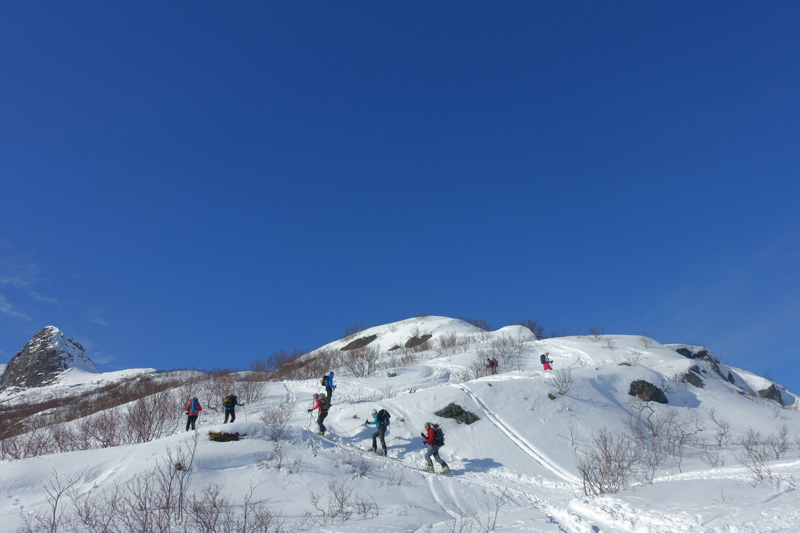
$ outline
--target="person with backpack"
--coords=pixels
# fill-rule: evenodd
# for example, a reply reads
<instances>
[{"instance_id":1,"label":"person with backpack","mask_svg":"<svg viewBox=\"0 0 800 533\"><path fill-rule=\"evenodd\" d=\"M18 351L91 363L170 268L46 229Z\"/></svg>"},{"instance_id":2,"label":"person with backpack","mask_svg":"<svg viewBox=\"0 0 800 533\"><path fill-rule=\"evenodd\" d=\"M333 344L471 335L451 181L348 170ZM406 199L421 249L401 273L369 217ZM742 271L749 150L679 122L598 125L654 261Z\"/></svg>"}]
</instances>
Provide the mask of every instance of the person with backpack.
<instances>
[{"instance_id":1,"label":"person with backpack","mask_svg":"<svg viewBox=\"0 0 800 533\"><path fill-rule=\"evenodd\" d=\"M327 397L329 404L332 399L332 392L336 387L333 382L334 372L330 370L329 374L323 376L321 380L321 384L326 388Z\"/></svg>"},{"instance_id":2,"label":"person with backpack","mask_svg":"<svg viewBox=\"0 0 800 533\"><path fill-rule=\"evenodd\" d=\"M427 465L424 471L434 471L434 469L431 457L435 458L442 467L441 474L450 470L447 464L439 455L439 448L444 445L444 433L438 424L427 422L423 425L427 433L420 434L428 448L425 454L425 458Z\"/></svg>"},{"instance_id":3,"label":"person with backpack","mask_svg":"<svg viewBox=\"0 0 800 533\"><path fill-rule=\"evenodd\" d=\"M236 417L235 412L235 406L244 406L245 404L238 402L238 397L234 394L228 394L223 401L223 406L225 410L224 423L228 423L229 416L230 418L230 422L233 423Z\"/></svg>"},{"instance_id":4,"label":"person with backpack","mask_svg":"<svg viewBox=\"0 0 800 533\"><path fill-rule=\"evenodd\" d=\"M549 352L540 355L540 361L543 366L544 371L545 370L553 370L550 364L552 361L549 356Z\"/></svg>"},{"instance_id":5,"label":"person with backpack","mask_svg":"<svg viewBox=\"0 0 800 533\"><path fill-rule=\"evenodd\" d=\"M192 430L196 430L195 424L200 412L202 408L197 397L192 397L186 405L185 409L187 416L186 431Z\"/></svg>"},{"instance_id":6,"label":"person with backpack","mask_svg":"<svg viewBox=\"0 0 800 533\"><path fill-rule=\"evenodd\" d=\"M377 453L377 444L376 440L379 436L382 449L380 455L387 456L387 449L384 437L390 423L390 414L384 408L379 411L373 408L372 413L373 421L366 420L364 425L374 424L377 430L375 432L372 436L372 451Z\"/></svg>"},{"instance_id":7,"label":"person with backpack","mask_svg":"<svg viewBox=\"0 0 800 533\"><path fill-rule=\"evenodd\" d=\"M313 411L318 409L319 411L317 422L319 430L319 435L325 435L326 428L323 423L328 414L329 404L325 394L319 394L315 393L313 396L315 403L313 408L307 410L308 413L312 413Z\"/></svg>"},{"instance_id":8,"label":"person with backpack","mask_svg":"<svg viewBox=\"0 0 800 533\"><path fill-rule=\"evenodd\" d=\"M498 364L497 360L494 358L491 359L487 358L487 361L486 368L489 368L492 375L496 374L496 371Z\"/></svg>"}]
</instances>

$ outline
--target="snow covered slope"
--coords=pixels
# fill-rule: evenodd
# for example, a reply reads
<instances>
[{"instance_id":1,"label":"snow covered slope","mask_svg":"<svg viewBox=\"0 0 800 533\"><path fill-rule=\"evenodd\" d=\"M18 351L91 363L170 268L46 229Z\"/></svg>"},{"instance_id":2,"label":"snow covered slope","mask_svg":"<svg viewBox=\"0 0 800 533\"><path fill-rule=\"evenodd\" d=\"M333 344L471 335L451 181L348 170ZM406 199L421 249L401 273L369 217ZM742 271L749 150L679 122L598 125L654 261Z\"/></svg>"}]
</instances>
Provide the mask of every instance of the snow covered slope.
<instances>
[{"instance_id":1,"label":"snow covered slope","mask_svg":"<svg viewBox=\"0 0 800 533\"><path fill-rule=\"evenodd\" d=\"M390 532L456 531L629 532L749 532L800 531L800 496L795 489L800 470L797 441L800 431L797 396L781 388L783 405L758 394L773 384L745 371L727 367L703 347L667 346L636 336L571 337L536 340L529 331L515 326L488 333L458 320L441 317L421 317L369 329L326 346L337 352L354 341L375 336L367 345L380 348L376 370L361 378L336 366L337 386L327 420L328 437L317 436L314 416L307 413L314 392L323 392L318 379L264 383L262 399L239 409L236 423L223 425L221 413L206 408L200 416L197 433L179 430L148 443L0 462L0 519L12 531L28 516L48 510L45 488L57 472L61 484L73 481L77 493L102 509L116 486L136 488L137 476L175 463L176 456L195 447L190 492L201 498L203 487L224 486L223 494L238 513L245 503L267 507L282 518L285 531ZM668 432L667 423L685 428L686 438L678 454L667 454L649 470L638 465L628 487L614 494L586 497L578 462L598 447L596 437L606 431L618 437L630 433L632 414L649 415L653 426L640 423L638 428ZM768 474L758 481L739 440L757 433L763 446L780 434L783 427L790 450L768 461ZM447 440L440 453L453 470L446 475L421 472L424 450L420 434L426 421L441 424ZM367 452L374 429L365 425L372 409L389 409L392 422L387 437L389 459ZM642 402L629 394L632 381L643 380L663 389L669 403ZM480 418L469 426L433 413L454 403ZM278 442L262 419L285 413L289 420ZM211 431L237 432L247 436L233 443L208 440ZM499 354L499 374L486 376L482 365L487 357ZM404 347L409 340L431 335L427 349L420 351ZM543 371L538 358L545 351L552 355L554 371ZM691 358L676 352L684 347ZM63 504L69 514L72 501Z\"/></svg>"}]
</instances>

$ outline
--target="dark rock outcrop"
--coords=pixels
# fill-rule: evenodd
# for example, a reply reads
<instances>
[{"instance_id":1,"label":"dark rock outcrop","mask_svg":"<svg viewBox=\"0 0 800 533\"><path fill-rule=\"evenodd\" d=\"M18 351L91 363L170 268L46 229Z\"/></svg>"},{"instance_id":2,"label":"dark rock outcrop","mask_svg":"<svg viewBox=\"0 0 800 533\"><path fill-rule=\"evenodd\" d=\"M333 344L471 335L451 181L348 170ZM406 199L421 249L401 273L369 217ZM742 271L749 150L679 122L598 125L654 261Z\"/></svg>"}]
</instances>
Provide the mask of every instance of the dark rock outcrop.
<instances>
[{"instance_id":1,"label":"dark rock outcrop","mask_svg":"<svg viewBox=\"0 0 800 533\"><path fill-rule=\"evenodd\" d=\"M436 415L441 417L454 419L460 423L470 424L480 419L478 416L470 412L466 411L461 407L455 403L451 403L444 408L434 413Z\"/></svg>"},{"instance_id":2,"label":"dark rock outcrop","mask_svg":"<svg viewBox=\"0 0 800 533\"><path fill-rule=\"evenodd\" d=\"M777 402L783 406L782 397L780 392L774 384L772 384L766 389L758 391L759 396L763 398L772 400Z\"/></svg>"},{"instance_id":3,"label":"dark rock outcrop","mask_svg":"<svg viewBox=\"0 0 800 533\"><path fill-rule=\"evenodd\" d=\"M690 367L688 372L685 375L683 381L687 382L698 388L704 388L705 384L701 377L701 369L697 365L693 365L695 366Z\"/></svg>"},{"instance_id":4,"label":"dark rock outcrop","mask_svg":"<svg viewBox=\"0 0 800 533\"><path fill-rule=\"evenodd\" d=\"M641 401L653 401L659 403L666 404L668 400L663 390L652 384L644 380L638 380L631 383L629 395L638 397Z\"/></svg>"}]
</instances>

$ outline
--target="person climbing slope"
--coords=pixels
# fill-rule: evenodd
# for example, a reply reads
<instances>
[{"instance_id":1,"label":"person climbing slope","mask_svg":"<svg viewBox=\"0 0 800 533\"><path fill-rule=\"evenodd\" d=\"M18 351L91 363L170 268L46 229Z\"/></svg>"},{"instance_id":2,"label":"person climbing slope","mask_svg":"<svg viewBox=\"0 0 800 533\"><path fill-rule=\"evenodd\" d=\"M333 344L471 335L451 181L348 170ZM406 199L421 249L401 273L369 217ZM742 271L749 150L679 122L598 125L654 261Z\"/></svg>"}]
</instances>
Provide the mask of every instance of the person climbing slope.
<instances>
[{"instance_id":1,"label":"person climbing slope","mask_svg":"<svg viewBox=\"0 0 800 533\"><path fill-rule=\"evenodd\" d=\"M450 470L448 465L439 455L439 449L443 444L443 434L437 424L426 422L424 425L426 432L421 434L428 448L425 454L425 458L427 465L424 471L435 471L432 463L431 456L442 466L441 474Z\"/></svg>"},{"instance_id":2,"label":"person climbing slope","mask_svg":"<svg viewBox=\"0 0 800 533\"><path fill-rule=\"evenodd\" d=\"M319 430L319 435L324 435L326 430L323 421L328 416L329 403L325 394L319 394L315 393L313 396L315 403L313 407L307 410L308 413L312 413L313 411L318 409L319 413L317 418L317 422Z\"/></svg>"}]
</instances>

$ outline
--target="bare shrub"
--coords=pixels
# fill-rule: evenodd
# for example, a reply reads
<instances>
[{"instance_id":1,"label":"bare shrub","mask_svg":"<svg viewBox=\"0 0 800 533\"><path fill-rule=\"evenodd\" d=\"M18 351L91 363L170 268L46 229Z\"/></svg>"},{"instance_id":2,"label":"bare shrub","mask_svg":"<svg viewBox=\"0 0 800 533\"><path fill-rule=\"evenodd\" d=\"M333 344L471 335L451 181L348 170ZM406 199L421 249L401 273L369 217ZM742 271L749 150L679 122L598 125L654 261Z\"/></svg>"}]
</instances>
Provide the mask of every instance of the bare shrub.
<instances>
[{"instance_id":1,"label":"bare shrub","mask_svg":"<svg viewBox=\"0 0 800 533\"><path fill-rule=\"evenodd\" d=\"M73 486L79 481L83 474L70 478L62 482L58 475L58 471L53 470L53 477L45 486L45 491L48 508L47 512L36 512L31 514L25 513L20 513L24 524L17 530L21 533L38 533L44 531L48 531L54 533L58 531L62 524L66 521L63 500L68 497L68 493Z\"/></svg>"},{"instance_id":2,"label":"bare shrub","mask_svg":"<svg viewBox=\"0 0 800 533\"><path fill-rule=\"evenodd\" d=\"M609 337L606 337L602 339L601 344L603 348L610 350L615 350L617 347L617 345L613 338Z\"/></svg>"},{"instance_id":3,"label":"bare shrub","mask_svg":"<svg viewBox=\"0 0 800 533\"><path fill-rule=\"evenodd\" d=\"M491 325L485 320L481 318L477 318L461 317L461 320L478 328L484 331L491 331L492 329Z\"/></svg>"},{"instance_id":4,"label":"bare shrub","mask_svg":"<svg viewBox=\"0 0 800 533\"><path fill-rule=\"evenodd\" d=\"M627 487L630 483L632 467L636 464L638 457L635 447L631 446L629 441L622 436L616 435L607 429L603 429L592 438L592 447L589 452L581 454L577 457L576 464L582 479L584 492L587 496L614 493Z\"/></svg>"},{"instance_id":5,"label":"bare shrub","mask_svg":"<svg viewBox=\"0 0 800 533\"><path fill-rule=\"evenodd\" d=\"M776 460L778 459L782 459L791 447L788 436L788 429L786 425L782 425L778 427L776 434L767 437L766 444L768 448L774 456Z\"/></svg>"},{"instance_id":6,"label":"bare shrub","mask_svg":"<svg viewBox=\"0 0 800 533\"><path fill-rule=\"evenodd\" d=\"M529 329L534 335L538 339L544 338L543 328L536 319L531 319L529 318L512 324L513 325L520 325Z\"/></svg>"},{"instance_id":7,"label":"bare shrub","mask_svg":"<svg viewBox=\"0 0 800 533\"><path fill-rule=\"evenodd\" d=\"M310 352L280 367L277 372L273 375L273 379L280 380L302 380L314 378L318 379L323 374L327 373L333 368L338 366L339 351L329 347L325 347L315 351Z\"/></svg>"},{"instance_id":8,"label":"bare shrub","mask_svg":"<svg viewBox=\"0 0 800 533\"><path fill-rule=\"evenodd\" d=\"M605 335L606 327L593 327L595 326L589 328L589 334L593 342L597 343L601 341Z\"/></svg>"},{"instance_id":9,"label":"bare shrub","mask_svg":"<svg viewBox=\"0 0 800 533\"><path fill-rule=\"evenodd\" d=\"M112 410L107 410L95 414L89 417L84 418L79 421L78 430L86 438L97 443L100 447L104 448L116 446L124 443L124 433L119 422L120 418L119 413Z\"/></svg>"},{"instance_id":10,"label":"bare shrub","mask_svg":"<svg viewBox=\"0 0 800 533\"><path fill-rule=\"evenodd\" d=\"M350 339L365 329L364 327L364 323L363 321L359 323L346 328L342 340L348 340Z\"/></svg>"},{"instance_id":11,"label":"bare shrub","mask_svg":"<svg viewBox=\"0 0 800 533\"><path fill-rule=\"evenodd\" d=\"M254 374L248 374L250 375L243 376L236 380L235 385L235 391L237 395L245 404L257 402L263 398L264 392L264 382L258 379L259 376Z\"/></svg>"},{"instance_id":12,"label":"bare shrub","mask_svg":"<svg viewBox=\"0 0 800 533\"><path fill-rule=\"evenodd\" d=\"M654 343L653 339L645 335L643 335L638 338L639 343L644 349L648 349L652 347Z\"/></svg>"},{"instance_id":13,"label":"bare shrub","mask_svg":"<svg viewBox=\"0 0 800 533\"><path fill-rule=\"evenodd\" d=\"M730 435L731 423L717 412L714 407L706 409L706 413L714 425L714 433L715 441L718 447L722 447L723 445L727 445L730 441Z\"/></svg>"},{"instance_id":14,"label":"bare shrub","mask_svg":"<svg viewBox=\"0 0 800 533\"><path fill-rule=\"evenodd\" d=\"M151 441L164 435L166 429L174 420L174 413L180 409L180 402L172 391L166 390L135 400L124 415L125 425L129 431L131 440L138 443Z\"/></svg>"},{"instance_id":15,"label":"bare shrub","mask_svg":"<svg viewBox=\"0 0 800 533\"><path fill-rule=\"evenodd\" d=\"M378 361L380 353L376 346L367 346L345 352L342 354L342 365L356 377L365 377L371 374L376 370L376 366Z\"/></svg>"},{"instance_id":16,"label":"bare shrub","mask_svg":"<svg viewBox=\"0 0 800 533\"><path fill-rule=\"evenodd\" d=\"M559 395L563 395L570 391L573 384L573 377L571 368L566 367L564 368L560 368L552 373L553 378L553 382Z\"/></svg>"},{"instance_id":17,"label":"bare shrub","mask_svg":"<svg viewBox=\"0 0 800 533\"><path fill-rule=\"evenodd\" d=\"M342 459L342 463L347 466L349 471L357 478L362 477L368 472L370 465L359 455L353 454L346 456Z\"/></svg>"},{"instance_id":18,"label":"bare shrub","mask_svg":"<svg viewBox=\"0 0 800 533\"><path fill-rule=\"evenodd\" d=\"M261 413L261 420L265 425L268 433L272 441L278 441L282 436L294 410L294 405L288 406L269 406Z\"/></svg>"},{"instance_id":19,"label":"bare shrub","mask_svg":"<svg viewBox=\"0 0 800 533\"><path fill-rule=\"evenodd\" d=\"M704 463L714 468L724 466L725 462L724 454L717 448L703 444L701 448L704 454L701 457Z\"/></svg>"},{"instance_id":20,"label":"bare shrub","mask_svg":"<svg viewBox=\"0 0 800 533\"><path fill-rule=\"evenodd\" d=\"M742 447L743 451L735 453L734 455L738 462L753 474L754 485L758 483L772 478L772 473L768 463L770 455L770 449L762 442L763 436L759 433L751 428L740 438L739 443Z\"/></svg>"}]
</instances>

